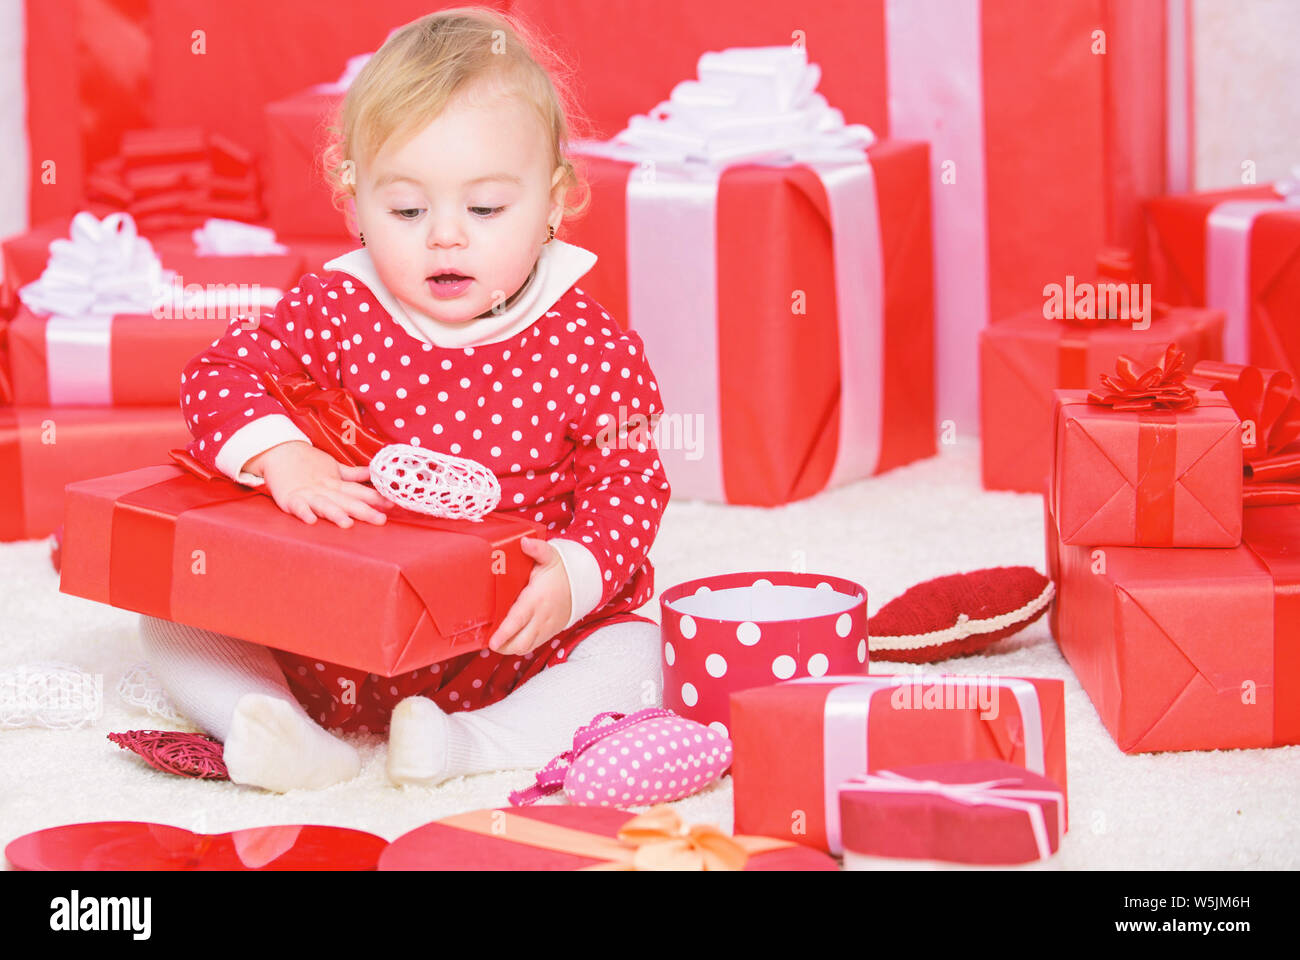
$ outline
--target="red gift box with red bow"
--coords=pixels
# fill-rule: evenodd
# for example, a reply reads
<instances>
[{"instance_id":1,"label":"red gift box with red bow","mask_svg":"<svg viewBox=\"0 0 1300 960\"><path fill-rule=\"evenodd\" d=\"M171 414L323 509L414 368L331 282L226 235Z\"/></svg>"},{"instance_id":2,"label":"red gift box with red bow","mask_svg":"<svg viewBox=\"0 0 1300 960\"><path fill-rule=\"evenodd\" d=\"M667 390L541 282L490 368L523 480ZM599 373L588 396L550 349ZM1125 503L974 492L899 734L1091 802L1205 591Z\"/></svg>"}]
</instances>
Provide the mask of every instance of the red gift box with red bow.
<instances>
[{"instance_id":1,"label":"red gift box with red bow","mask_svg":"<svg viewBox=\"0 0 1300 960\"><path fill-rule=\"evenodd\" d=\"M1241 543L1242 449L1239 418L1223 395L1188 387L1182 353L1171 344L1154 367L1144 367L1129 357L1120 358L1117 375L1102 378L1102 388L1091 392L1055 391L1055 438L1049 495L1063 543L1097 546L1234 547Z\"/></svg>"}]
</instances>

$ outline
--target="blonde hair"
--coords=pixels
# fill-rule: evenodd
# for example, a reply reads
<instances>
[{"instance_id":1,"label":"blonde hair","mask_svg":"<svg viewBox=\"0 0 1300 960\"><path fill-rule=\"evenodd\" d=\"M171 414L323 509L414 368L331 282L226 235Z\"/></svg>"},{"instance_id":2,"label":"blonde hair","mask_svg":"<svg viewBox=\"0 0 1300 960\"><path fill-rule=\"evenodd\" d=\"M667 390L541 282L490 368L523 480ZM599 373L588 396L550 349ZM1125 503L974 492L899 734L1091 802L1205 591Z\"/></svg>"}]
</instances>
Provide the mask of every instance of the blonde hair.
<instances>
[{"instance_id":1,"label":"blonde hair","mask_svg":"<svg viewBox=\"0 0 1300 960\"><path fill-rule=\"evenodd\" d=\"M590 204L590 186L567 156L571 132L585 137L588 125L571 92L572 70L553 49L541 44L519 16L476 7L460 7L431 13L395 30L354 79L328 130L329 140L320 158L335 208L345 213L347 200L354 199L357 161L370 162L391 137L403 142L433 120L462 91L485 80L496 82L497 90L517 93L534 107L549 137L554 169L563 169L566 218L581 215ZM581 191L577 205L569 206L566 198L573 189Z\"/></svg>"}]
</instances>

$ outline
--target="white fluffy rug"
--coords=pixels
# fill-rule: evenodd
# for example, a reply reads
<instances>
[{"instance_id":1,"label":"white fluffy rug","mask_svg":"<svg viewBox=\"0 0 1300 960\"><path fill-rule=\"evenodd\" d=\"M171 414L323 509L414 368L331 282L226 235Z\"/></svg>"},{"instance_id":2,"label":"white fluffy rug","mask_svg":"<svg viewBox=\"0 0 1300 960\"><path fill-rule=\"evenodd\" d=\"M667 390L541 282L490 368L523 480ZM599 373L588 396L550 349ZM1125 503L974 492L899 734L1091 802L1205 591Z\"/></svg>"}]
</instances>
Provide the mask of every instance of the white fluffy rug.
<instances>
[{"instance_id":1,"label":"white fluffy rug","mask_svg":"<svg viewBox=\"0 0 1300 960\"><path fill-rule=\"evenodd\" d=\"M508 771L455 780L436 788L393 788L384 777L384 742L379 737L354 736L365 762L359 778L326 790L276 795L226 782L189 780L155 771L104 738L107 732L172 726L122 702L114 691L126 669L143 658L136 630L139 615L60 594L45 541L0 545L0 670L52 658L104 676L104 714L91 726L75 730L20 729L0 731L0 847L30 830L88 820L151 820L206 833L282 823L320 823L360 828L391 839L432 819L475 808L505 806L508 791L530 784L533 770ZM1025 564L1044 569L1041 498L980 489L977 448L968 444L948 448L942 456L772 511L673 501L651 554L660 591L683 580L733 570L788 569L801 560L806 570L847 576L867 586L871 613L912 584L938 575L989 566ZM1071 829L1049 868L1298 868L1300 861L1300 748L1124 756L1115 746L1040 620L1021 635L998 644L996 654L955 660L930 669L961 673L1060 677L1066 680L1067 746ZM677 805L684 819L732 828L731 783L730 777ZM658 620L657 599L642 611ZM891 672L884 663L871 672Z\"/></svg>"}]
</instances>

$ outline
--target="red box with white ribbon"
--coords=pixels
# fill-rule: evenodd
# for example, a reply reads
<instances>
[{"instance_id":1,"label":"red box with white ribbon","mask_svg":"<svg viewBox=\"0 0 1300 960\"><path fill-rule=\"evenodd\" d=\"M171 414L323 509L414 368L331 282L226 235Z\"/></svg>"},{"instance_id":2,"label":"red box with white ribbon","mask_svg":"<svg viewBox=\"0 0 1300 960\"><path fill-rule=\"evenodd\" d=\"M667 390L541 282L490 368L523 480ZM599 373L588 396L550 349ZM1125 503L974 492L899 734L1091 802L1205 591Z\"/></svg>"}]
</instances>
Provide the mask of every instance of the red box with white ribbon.
<instances>
[{"instance_id":1,"label":"red box with white ribbon","mask_svg":"<svg viewBox=\"0 0 1300 960\"><path fill-rule=\"evenodd\" d=\"M1066 790L1064 682L1060 679L914 674L802 678L731 695L735 830L791 839L838 854L843 850L839 789L842 783L860 774L920 764L984 759L1004 761L1046 777Z\"/></svg>"}]
</instances>

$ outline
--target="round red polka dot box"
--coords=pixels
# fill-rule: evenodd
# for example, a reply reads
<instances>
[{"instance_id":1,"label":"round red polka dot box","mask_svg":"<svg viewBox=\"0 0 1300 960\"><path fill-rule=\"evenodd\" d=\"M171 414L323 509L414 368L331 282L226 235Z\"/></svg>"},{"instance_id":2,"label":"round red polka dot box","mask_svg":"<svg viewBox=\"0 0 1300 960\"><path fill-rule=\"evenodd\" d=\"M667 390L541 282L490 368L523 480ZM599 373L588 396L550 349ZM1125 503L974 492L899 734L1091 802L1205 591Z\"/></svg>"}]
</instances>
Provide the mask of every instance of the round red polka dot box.
<instances>
[{"instance_id":1,"label":"round red polka dot box","mask_svg":"<svg viewBox=\"0 0 1300 960\"><path fill-rule=\"evenodd\" d=\"M867 591L852 580L826 575L780 571L725 573L679 584L665 591L660 598L663 647L664 706L729 736L729 695L735 691L772 684L796 677L867 673L868 660Z\"/></svg>"}]
</instances>

